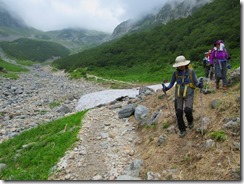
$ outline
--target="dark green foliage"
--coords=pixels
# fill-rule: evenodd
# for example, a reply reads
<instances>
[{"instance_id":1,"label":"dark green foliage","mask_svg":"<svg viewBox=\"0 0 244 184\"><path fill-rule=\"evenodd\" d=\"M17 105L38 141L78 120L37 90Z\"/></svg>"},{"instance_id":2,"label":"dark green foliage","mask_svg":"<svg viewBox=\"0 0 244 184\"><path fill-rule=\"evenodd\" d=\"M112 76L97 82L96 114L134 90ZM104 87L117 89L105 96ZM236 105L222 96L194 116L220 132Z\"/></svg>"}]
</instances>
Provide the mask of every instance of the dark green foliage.
<instances>
[{"instance_id":1,"label":"dark green foliage","mask_svg":"<svg viewBox=\"0 0 244 184\"><path fill-rule=\"evenodd\" d=\"M131 34L114 41L106 43L98 47L61 59L55 61L54 66L69 71L81 67L87 68L92 73L106 77L116 78L121 80L125 80L141 82L160 82L162 78L166 79L170 79L173 70L172 65L177 55L183 54L192 61L192 64L198 76L203 75L203 69L200 63L204 57L203 53L213 48L213 44L220 39L224 40L226 46L230 53L235 66L240 66L240 2L236 0L216 0L212 3L207 4L197 11L191 16L172 21L166 25L162 25L146 31Z\"/></svg>"},{"instance_id":2,"label":"dark green foliage","mask_svg":"<svg viewBox=\"0 0 244 184\"><path fill-rule=\"evenodd\" d=\"M41 41L23 38L10 42L0 42L0 45L4 51L5 52L9 55L16 58L25 60L29 60L42 62L50 58L55 57L64 57L68 55L69 54L69 50L63 46L59 44L53 42Z\"/></svg>"}]
</instances>

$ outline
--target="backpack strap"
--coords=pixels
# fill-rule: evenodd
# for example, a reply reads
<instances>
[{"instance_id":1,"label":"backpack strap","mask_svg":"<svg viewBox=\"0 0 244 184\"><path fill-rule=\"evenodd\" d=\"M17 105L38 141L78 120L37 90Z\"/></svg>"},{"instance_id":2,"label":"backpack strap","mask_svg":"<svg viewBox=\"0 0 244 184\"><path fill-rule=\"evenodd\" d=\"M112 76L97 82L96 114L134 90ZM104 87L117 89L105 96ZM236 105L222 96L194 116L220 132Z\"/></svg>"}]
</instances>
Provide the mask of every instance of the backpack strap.
<instances>
[{"instance_id":1,"label":"backpack strap","mask_svg":"<svg viewBox=\"0 0 244 184\"><path fill-rule=\"evenodd\" d=\"M190 87L194 89L195 89L196 86L195 86L193 78L193 70L188 68L190 81L189 86ZM178 71L177 69L175 73L176 80L176 82L179 76Z\"/></svg>"}]
</instances>

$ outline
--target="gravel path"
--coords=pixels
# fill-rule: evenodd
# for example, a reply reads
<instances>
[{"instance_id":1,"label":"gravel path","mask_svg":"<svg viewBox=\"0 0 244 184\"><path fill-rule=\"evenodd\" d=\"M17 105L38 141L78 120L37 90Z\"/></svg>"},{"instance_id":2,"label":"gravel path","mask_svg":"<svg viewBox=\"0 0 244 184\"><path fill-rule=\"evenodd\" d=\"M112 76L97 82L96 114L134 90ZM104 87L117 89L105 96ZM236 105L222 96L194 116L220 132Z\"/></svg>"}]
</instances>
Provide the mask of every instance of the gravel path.
<instances>
[{"instance_id":1,"label":"gravel path","mask_svg":"<svg viewBox=\"0 0 244 184\"><path fill-rule=\"evenodd\" d=\"M79 135L79 140L76 144L73 150L68 151L66 155L61 160L57 165L55 169L57 171L48 179L53 180L128 180L139 180L139 170L135 167L131 168L131 164L140 164L140 160L135 159L136 156L135 143L139 140L135 132L135 126L126 119L119 119L117 113L117 109L110 109L107 107L92 109L87 113L83 121L83 125Z\"/></svg>"}]
</instances>

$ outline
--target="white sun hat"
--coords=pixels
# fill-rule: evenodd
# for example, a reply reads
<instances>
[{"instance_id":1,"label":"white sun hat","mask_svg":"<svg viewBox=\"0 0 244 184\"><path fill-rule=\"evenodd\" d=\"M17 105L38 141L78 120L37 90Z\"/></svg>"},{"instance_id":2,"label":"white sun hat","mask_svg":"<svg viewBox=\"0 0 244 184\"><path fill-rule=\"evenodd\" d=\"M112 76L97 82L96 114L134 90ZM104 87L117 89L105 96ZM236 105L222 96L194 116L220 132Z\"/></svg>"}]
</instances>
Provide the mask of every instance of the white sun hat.
<instances>
[{"instance_id":1,"label":"white sun hat","mask_svg":"<svg viewBox=\"0 0 244 184\"><path fill-rule=\"evenodd\" d=\"M187 65L190 63L190 60L186 60L186 58L182 55L177 57L176 56L175 63L173 66L174 67L186 66Z\"/></svg>"}]
</instances>

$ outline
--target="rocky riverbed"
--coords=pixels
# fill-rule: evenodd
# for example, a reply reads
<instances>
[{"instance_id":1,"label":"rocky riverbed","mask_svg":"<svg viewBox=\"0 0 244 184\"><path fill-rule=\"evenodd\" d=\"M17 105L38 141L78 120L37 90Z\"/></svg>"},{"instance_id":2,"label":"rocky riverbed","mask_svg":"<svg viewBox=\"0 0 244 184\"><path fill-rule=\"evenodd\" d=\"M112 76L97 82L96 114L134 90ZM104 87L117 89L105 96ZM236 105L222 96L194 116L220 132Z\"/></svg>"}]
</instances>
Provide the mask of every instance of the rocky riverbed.
<instances>
[{"instance_id":1,"label":"rocky riverbed","mask_svg":"<svg viewBox=\"0 0 244 184\"><path fill-rule=\"evenodd\" d=\"M22 74L18 80L13 80L2 78L0 78L0 144L2 141L17 135L23 131L36 126L41 123L45 123L62 117L66 114L74 112L79 98L83 95L94 92L104 90L105 88L97 84L82 80L69 80L64 72L59 71L54 73L49 66L43 67L39 65L36 65L30 68L30 72Z\"/></svg>"}]
</instances>

